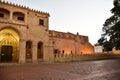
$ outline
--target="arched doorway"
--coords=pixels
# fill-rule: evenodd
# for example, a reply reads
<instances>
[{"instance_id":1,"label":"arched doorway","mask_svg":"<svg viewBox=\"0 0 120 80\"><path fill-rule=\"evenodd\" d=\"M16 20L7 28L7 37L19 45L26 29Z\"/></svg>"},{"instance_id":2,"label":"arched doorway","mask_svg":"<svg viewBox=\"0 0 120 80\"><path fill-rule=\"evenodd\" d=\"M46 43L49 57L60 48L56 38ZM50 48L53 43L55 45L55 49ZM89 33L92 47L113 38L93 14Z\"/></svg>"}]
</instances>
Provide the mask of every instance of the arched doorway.
<instances>
[{"instance_id":1,"label":"arched doorway","mask_svg":"<svg viewBox=\"0 0 120 80\"><path fill-rule=\"evenodd\" d=\"M0 62L17 62L18 60L18 56L19 58L18 54L18 50L19 46L18 48L19 44L19 37L18 33L14 30L10 28L4 28L6 29L2 29L0 32Z\"/></svg>"},{"instance_id":2,"label":"arched doorway","mask_svg":"<svg viewBox=\"0 0 120 80\"><path fill-rule=\"evenodd\" d=\"M31 41L27 41L26 44L26 62L32 62L32 42Z\"/></svg>"},{"instance_id":3,"label":"arched doorway","mask_svg":"<svg viewBox=\"0 0 120 80\"><path fill-rule=\"evenodd\" d=\"M43 43L41 42L39 42L37 46L37 55L38 61L43 61Z\"/></svg>"}]
</instances>

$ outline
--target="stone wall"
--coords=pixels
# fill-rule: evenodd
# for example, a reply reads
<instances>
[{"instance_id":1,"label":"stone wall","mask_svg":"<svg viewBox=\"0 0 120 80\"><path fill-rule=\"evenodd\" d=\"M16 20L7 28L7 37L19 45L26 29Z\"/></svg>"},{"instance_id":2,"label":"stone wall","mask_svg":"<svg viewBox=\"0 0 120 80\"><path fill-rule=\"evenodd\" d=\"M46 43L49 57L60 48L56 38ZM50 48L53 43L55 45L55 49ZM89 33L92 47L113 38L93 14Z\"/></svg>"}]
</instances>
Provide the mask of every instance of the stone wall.
<instances>
[{"instance_id":1,"label":"stone wall","mask_svg":"<svg viewBox=\"0 0 120 80\"><path fill-rule=\"evenodd\" d=\"M115 47L112 49L112 52L116 54L120 54L120 50L116 50Z\"/></svg>"},{"instance_id":2,"label":"stone wall","mask_svg":"<svg viewBox=\"0 0 120 80\"><path fill-rule=\"evenodd\" d=\"M58 52L59 53L71 54L70 53L76 54L74 53L81 54L93 54L94 52L94 47L90 44L87 36L80 35L77 33L76 35L68 32L69 33L54 31L49 31L50 39L53 43L54 51L54 53Z\"/></svg>"},{"instance_id":3,"label":"stone wall","mask_svg":"<svg viewBox=\"0 0 120 80\"><path fill-rule=\"evenodd\" d=\"M43 52L42 54L43 54L42 60L46 62L51 61L53 61L52 56L53 58L53 47L52 43L49 39L49 33L48 29L49 25L49 13L38 11L25 6L20 5L12 3L5 2L0 0L0 31L1 33L3 30L7 30L9 29L13 30L17 33L19 38L18 42L19 46L17 47L18 49L17 54L18 58L17 58L19 63L26 63L27 61L27 57L25 56L31 55L29 61L34 62L38 62L38 54L41 54L39 53L38 52L38 44L41 43L42 43L41 47ZM30 43L30 51L28 51L27 47L27 43ZM0 42L0 47L2 46ZM4 35L3 33L0 37L3 35ZM14 33L13 35L15 36ZM10 33L12 33L11 31ZM0 54L1 56L1 52ZM52 53L49 53L50 52Z\"/></svg>"},{"instance_id":4,"label":"stone wall","mask_svg":"<svg viewBox=\"0 0 120 80\"><path fill-rule=\"evenodd\" d=\"M98 54L64 54L60 53L62 54L55 54L54 57L54 61L57 62L68 62L77 61L90 60L96 60L105 59L109 59L120 58L120 54L104 53Z\"/></svg>"}]
</instances>

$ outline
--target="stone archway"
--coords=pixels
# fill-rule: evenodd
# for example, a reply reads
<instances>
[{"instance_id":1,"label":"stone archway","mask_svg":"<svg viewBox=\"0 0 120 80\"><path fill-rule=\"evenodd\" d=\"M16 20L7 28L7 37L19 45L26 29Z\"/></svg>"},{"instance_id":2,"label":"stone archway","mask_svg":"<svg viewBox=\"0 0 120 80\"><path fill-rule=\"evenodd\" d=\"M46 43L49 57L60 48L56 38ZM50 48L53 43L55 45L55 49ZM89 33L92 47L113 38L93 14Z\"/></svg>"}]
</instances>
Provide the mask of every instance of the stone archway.
<instances>
[{"instance_id":1,"label":"stone archway","mask_svg":"<svg viewBox=\"0 0 120 80\"><path fill-rule=\"evenodd\" d=\"M43 61L43 55L44 57L43 52L43 43L41 42L40 41L37 45L37 55L38 61Z\"/></svg>"},{"instance_id":2,"label":"stone archway","mask_svg":"<svg viewBox=\"0 0 120 80\"><path fill-rule=\"evenodd\" d=\"M26 62L32 62L32 41L27 41L26 44Z\"/></svg>"},{"instance_id":3,"label":"stone archway","mask_svg":"<svg viewBox=\"0 0 120 80\"><path fill-rule=\"evenodd\" d=\"M18 53L19 47L19 36L17 32L13 29L9 28L5 28L5 29L0 30L0 62L17 62L19 57Z\"/></svg>"}]
</instances>

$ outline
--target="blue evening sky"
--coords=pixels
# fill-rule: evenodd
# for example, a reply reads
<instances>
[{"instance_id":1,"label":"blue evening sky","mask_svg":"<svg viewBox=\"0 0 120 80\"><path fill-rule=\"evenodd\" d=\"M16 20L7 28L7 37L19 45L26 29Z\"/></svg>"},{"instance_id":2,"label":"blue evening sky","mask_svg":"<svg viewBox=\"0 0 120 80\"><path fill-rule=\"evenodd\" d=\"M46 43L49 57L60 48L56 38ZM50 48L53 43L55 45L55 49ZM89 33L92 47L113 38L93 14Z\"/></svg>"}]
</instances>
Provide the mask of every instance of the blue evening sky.
<instances>
[{"instance_id":1,"label":"blue evening sky","mask_svg":"<svg viewBox=\"0 0 120 80\"><path fill-rule=\"evenodd\" d=\"M89 39L90 43L95 44L100 37L101 37L102 29L104 23L106 19L110 17L112 15L110 11L113 7L113 0L3 0L6 1L19 4L22 5L24 5L34 9L46 12L49 12L50 16L49 23L49 29L52 30L60 31L65 32L70 32L76 34L78 31L80 35L85 35L89 37Z\"/></svg>"}]
</instances>

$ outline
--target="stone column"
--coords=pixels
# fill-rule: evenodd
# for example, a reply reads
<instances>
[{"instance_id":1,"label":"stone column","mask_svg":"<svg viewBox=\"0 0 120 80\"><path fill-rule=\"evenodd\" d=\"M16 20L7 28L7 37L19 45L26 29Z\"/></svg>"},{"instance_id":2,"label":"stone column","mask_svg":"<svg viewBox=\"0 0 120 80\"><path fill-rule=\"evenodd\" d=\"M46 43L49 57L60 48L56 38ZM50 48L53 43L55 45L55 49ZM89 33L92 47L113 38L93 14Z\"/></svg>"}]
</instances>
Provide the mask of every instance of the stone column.
<instances>
[{"instance_id":1,"label":"stone column","mask_svg":"<svg viewBox=\"0 0 120 80\"><path fill-rule=\"evenodd\" d=\"M10 20L14 19L13 18L13 12L11 10L10 15Z\"/></svg>"},{"instance_id":2,"label":"stone column","mask_svg":"<svg viewBox=\"0 0 120 80\"><path fill-rule=\"evenodd\" d=\"M45 18L47 19L47 30L49 30L49 17Z\"/></svg>"},{"instance_id":3,"label":"stone column","mask_svg":"<svg viewBox=\"0 0 120 80\"><path fill-rule=\"evenodd\" d=\"M32 62L35 63L37 62L37 43L35 42L33 42L32 49Z\"/></svg>"},{"instance_id":4,"label":"stone column","mask_svg":"<svg viewBox=\"0 0 120 80\"><path fill-rule=\"evenodd\" d=\"M11 10L10 15L10 16L9 19L10 17L9 21L12 22L13 16L13 12Z\"/></svg>"},{"instance_id":5,"label":"stone column","mask_svg":"<svg viewBox=\"0 0 120 80\"><path fill-rule=\"evenodd\" d=\"M24 63L26 62L26 58L25 60L26 56L26 41L22 39L21 38L19 45L19 63L23 64Z\"/></svg>"},{"instance_id":6,"label":"stone column","mask_svg":"<svg viewBox=\"0 0 120 80\"><path fill-rule=\"evenodd\" d=\"M25 25L27 25L27 12L25 15Z\"/></svg>"},{"instance_id":7,"label":"stone column","mask_svg":"<svg viewBox=\"0 0 120 80\"><path fill-rule=\"evenodd\" d=\"M47 62L53 62L54 60L53 50L53 46L44 46L44 50L43 48L44 52L43 50L44 54L44 61Z\"/></svg>"},{"instance_id":8,"label":"stone column","mask_svg":"<svg viewBox=\"0 0 120 80\"><path fill-rule=\"evenodd\" d=\"M43 56L44 54L43 59L44 62L48 62L49 60L49 56L47 46L43 46Z\"/></svg>"}]
</instances>

